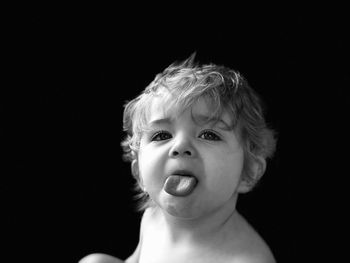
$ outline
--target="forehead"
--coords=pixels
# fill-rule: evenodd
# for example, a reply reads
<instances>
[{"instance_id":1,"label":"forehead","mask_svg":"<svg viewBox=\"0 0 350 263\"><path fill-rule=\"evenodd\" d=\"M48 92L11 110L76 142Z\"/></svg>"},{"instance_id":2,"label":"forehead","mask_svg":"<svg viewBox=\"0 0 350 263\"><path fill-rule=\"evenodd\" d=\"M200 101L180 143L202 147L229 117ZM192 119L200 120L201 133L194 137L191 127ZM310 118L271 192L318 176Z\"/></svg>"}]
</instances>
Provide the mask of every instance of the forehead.
<instances>
[{"instance_id":1,"label":"forehead","mask_svg":"<svg viewBox=\"0 0 350 263\"><path fill-rule=\"evenodd\" d=\"M158 120L167 119L173 120L180 116L186 112L190 111L193 118L200 123L215 122L219 122L221 121L228 126L232 126L232 119L227 111L220 109L220 113L218 117L215 112L219 109L208 99L203 97L198 99L188 106L181 103L176 103L175 97L174 99L172 94L168 96L158 96L153 98L150 105L147 116L148 123L154 122Z\"/></svg>"}]
</instances>

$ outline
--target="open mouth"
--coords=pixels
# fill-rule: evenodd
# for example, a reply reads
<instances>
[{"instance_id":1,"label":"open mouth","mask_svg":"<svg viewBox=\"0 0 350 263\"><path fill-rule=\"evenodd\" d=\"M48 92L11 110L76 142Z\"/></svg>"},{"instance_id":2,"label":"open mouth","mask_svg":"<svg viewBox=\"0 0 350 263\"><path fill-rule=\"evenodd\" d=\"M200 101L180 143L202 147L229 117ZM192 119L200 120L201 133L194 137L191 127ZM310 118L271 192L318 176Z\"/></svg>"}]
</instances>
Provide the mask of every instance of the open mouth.
<instances>
[{"instance_id":1,"label":"open mouth","mask_svg":"<svg viewBox=\"0 0 350 263\"><path fill-rule=\"evenodd\" d=\"M191 172L183 170L179 170L174 172L166 179L164 186L164 190L169 194L175 196L187 196L192 193L196 186L198 182L198 179Z\"/></svg>"}]
</instances>

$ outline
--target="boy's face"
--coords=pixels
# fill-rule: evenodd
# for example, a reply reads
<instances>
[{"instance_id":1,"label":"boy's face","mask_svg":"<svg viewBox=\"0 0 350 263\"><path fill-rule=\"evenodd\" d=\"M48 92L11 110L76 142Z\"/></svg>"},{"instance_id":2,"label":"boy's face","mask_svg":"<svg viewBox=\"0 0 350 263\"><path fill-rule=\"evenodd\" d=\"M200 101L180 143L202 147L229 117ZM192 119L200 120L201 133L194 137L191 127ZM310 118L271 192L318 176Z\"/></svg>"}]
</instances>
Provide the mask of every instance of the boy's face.
<instances>
[{"instance_id":1,"label":"boy's face","mask_svg":"<svg viewBox=\"0 0 350 263\"><path fill-rule=\"evenodd\" d=\"M205 100L201 99L190 108L183 112L173 107L169 110L161 98L154 98L148 118L148 128L141 138L138 160L139 175L143 185L153 201L161 208L173 216L191 219L207 215L218 210L234 210L238 191L242 190L241 176L244 159L244 152L234 132L225 128L231 124L231 120L227 113L222 114L220 122L212 123L197 121L210 116L211 110Z\"/></svg>"}]
</instances>

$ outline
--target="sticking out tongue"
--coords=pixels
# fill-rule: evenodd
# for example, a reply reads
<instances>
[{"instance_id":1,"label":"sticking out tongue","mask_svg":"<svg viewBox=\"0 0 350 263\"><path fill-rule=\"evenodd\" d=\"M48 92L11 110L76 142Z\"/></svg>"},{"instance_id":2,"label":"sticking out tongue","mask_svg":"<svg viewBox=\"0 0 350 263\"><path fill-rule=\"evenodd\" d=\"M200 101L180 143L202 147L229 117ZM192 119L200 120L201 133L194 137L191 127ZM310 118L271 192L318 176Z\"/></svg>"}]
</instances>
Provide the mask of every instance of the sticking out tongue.
<instances>
[{"instance_id":1,"label":"sticking out tongue","mask_svg":"<svg viewBox=\"0 0 350 263\"><path fill-rule=\"evenodd\" d=\"M174 175L170 175L166 180L164 185L164 189L168 194L176 196L186 196L190 194L194 189L197 183L197 179L191 176Z\"/></svg>"}]
</instances>

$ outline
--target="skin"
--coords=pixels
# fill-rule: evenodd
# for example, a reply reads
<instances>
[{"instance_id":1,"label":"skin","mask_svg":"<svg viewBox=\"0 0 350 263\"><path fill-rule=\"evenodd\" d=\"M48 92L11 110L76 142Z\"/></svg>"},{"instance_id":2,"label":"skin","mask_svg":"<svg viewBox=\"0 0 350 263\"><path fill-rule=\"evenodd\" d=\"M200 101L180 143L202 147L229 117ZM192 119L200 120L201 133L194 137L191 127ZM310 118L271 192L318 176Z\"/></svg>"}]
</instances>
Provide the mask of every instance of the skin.
<instances>
[{"instance_id":1,"label":"skin","mask_svg":"<svg viewBox=\"0 0 350 263\"><path fill-rule=\"evenodd\" d=\"M133 162L133 170L138 172L142 186L157 206L147 209L144 214L141 226L140 242L134 254L129 258L130 262L191 262L230 262L234 259L238 262L274 262L273 256L265 243L255 231L235 209L237 200L238 194L249 191L249 187L241 178L244 160L244 151L234 131L225 129L230 125L231 119L227 113L222 114L220 121L215 123L193 121L210 115L210 108L204 99L199 100L189 109L182 112L175 108L166 108L163 98L155 98L149 112L149 128L142 136L137 160ZM167 177L179 169L188 171L198 179L198 184L190 195L183 197L174 196L164 191L164 185ZM265 170L265 160L261 157L261 161L254 164L253 170L257 175Z\"/></svg>"},{"instance_id":2,"label":"skin","mask_svg":"<svg viewBox=\"0 0 350 263\"><path fill-rule=\"evenodd\" d=\"M139 243L135 251L125 262L132 263L141 262L183 262L201 263L212 262L271 263L275 262L272 254L266 244L256 232L236 210L237 195L249 191L249 187L241 178L244 160L244 151L234 131L226 129L232 123L228 114L224 112L219 122L213 123L193 121L210 115L210 108L204 99L197 101L189 110L181 111L175 107L167 108L162 98L154 98L149 114L149 128L142 136L137 159L133 161L132 168L139 176L139 182L152 199L156 206L145 211L141 222ZM189 172L198 179L198 184L190 195L181 197L168 194L164 189L165 179L179 169ZM265 161L262 157L253 167L253 171L258 177L265 171ZM90 261L82 263L103 263L122 262L117 259L104 256L100 256L97 261Z\"/></svg>"},{"instance_id":3,"label":"skin","mask_svg":"<svg viewBox=\"0 0 350 263\"><path fill-rule=\"evenodd\" d=\"M143 186L155 203L170 215L176 217L184 219L200 219L218 211L225 210L230 214L236 201L238 193L247 190L241 180L244 158L244 152L234 132L226 129L231 121L228 114L223 114L221 121L217 123L207 123L200 126L192 117L199 118L210 116L210 109L204 99L200 100L190 108L178 115L177 108L166 109L161 98L155 98L150 110L149 129L141 138L138 165ZM164 184L167 177L179 169L187 171L195 175L199 182L193 193L187 197L181 198L170 195L164 191Z\"/></svg>"},{"instance_id":4,"label":"skin","mask_svg":"<svg viewBox=\"0 0 350 263\"><path fill-rule=\"evenodd\" d=\"M78 263L122 263L125 262L117 258L113 257L112 256L100 253L94 253L96 254L91 254L81 259Z\"/></svg>"}]
</instances>

